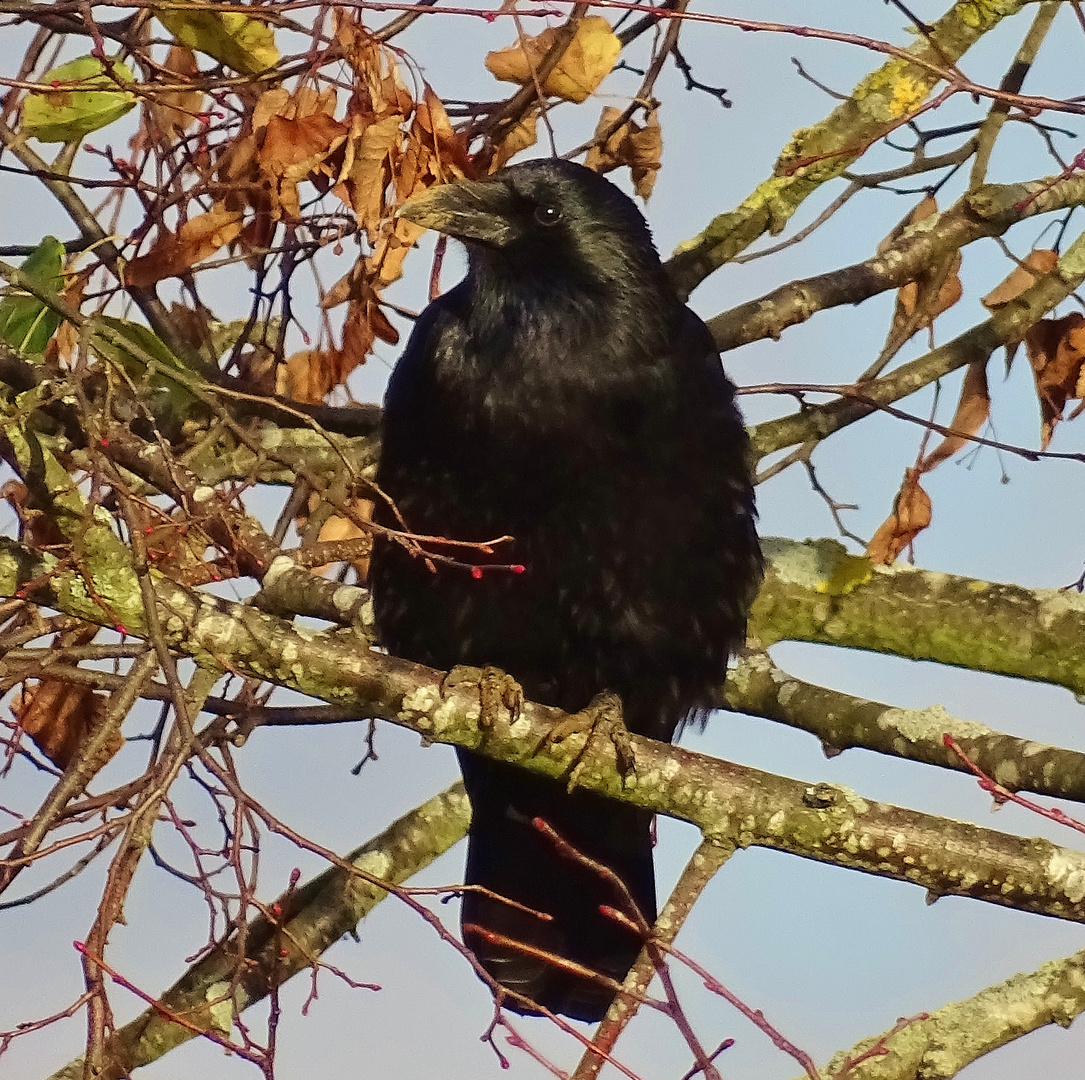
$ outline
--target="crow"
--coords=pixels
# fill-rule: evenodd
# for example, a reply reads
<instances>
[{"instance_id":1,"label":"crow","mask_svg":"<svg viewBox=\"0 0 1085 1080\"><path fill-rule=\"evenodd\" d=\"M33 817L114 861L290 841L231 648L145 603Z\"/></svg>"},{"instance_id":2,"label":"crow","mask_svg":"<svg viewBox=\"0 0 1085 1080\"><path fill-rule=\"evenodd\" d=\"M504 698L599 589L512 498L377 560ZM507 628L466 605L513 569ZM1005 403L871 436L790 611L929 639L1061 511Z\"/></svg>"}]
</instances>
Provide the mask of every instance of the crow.
<instances>
[{"instance_id":1,"label":"crow","mask_svg":"<svg viewBox=\"0 0 1085 1080\"><path fill-rule=\"evenodd\" d=\"M707 326L675 295L644 219L632 200L602 176L570 161L544 159L509 167L484 180L462 180L430 189L406 202L399 215L464 242L469 263L465 279L423 311L387 385L377 485L395 505L378 508L377 523L427 536L474 542L513 537L492 550L430 547L446 558L429 564L393 540L377 538L370 582L380 639L392 654L437 668L494 665L517 681L528 698L574 713L605 693L619 696L629 731L669 742L681 725L717 704L729 657L744 639L747 614L761 577L748 438ZM562 852L533 823L540 817L575 849L615 871L650 924L656 916L650 813L460 749L458 755L472 809L465 881L552 917L549 921L476 891L464 892L463 937L491 977L518 996L505 1004L527 1013L531 1003L580 1020L600 1020L615 995L606 983L538 956L546 952L621 982L643 944L637 935L600 911L600 906L623 907L612 882ZM534 948L533 954L500 942L493 933Z\"/></svg>"}]
</instances>

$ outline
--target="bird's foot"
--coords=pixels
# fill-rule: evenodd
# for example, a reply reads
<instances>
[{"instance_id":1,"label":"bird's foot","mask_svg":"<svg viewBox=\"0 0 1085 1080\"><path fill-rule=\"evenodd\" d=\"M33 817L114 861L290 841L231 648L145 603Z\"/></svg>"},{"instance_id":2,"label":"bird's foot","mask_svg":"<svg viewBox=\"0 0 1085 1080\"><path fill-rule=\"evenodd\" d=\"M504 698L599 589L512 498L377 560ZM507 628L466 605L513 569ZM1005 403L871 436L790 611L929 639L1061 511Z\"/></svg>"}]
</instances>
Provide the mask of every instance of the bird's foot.
<instances>
[{"instance_id":1,"label":"bird's foot","mask_svg":"<svg viewBox=\"0 0 1085 1080\"><path fill-rule=\"evenodd\" d=\"M552 728L540 745L540 750L576 734L587 735L584 746L574 761L568 780L568 791L572 791L587 763L588 753L596 737L608 737L614 747L618 769L623 778L635 771L635 760L629 732L624 723L621 698L613 692L604 692L595 696L585 708L567 717Z\"/></svg>"},{"instance_id":2,"label":"bird's foot","mask_svg":"<svg viewBox=\"0 0 1085 1080\"><path fill-rule=\"evenodd\" d=\"M456 685L477 685L480 705L479 726L484 730L491 730L496 726L503 710L507 711L510 723L514 723L519 719L525 699L523 689L513 677L495 666L476 667L467 665L457 665L448 672L440 684L442 694Z\"/></svg>"}]
</instances>

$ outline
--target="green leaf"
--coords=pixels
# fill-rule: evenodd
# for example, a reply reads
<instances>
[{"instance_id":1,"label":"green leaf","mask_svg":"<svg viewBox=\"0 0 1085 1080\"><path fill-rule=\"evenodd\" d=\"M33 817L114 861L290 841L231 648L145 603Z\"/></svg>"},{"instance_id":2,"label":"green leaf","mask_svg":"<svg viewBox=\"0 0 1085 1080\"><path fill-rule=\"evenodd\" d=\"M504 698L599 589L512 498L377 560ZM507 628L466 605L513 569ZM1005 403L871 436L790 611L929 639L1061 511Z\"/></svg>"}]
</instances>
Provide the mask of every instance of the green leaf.
<instances>
[{"instance_id":1,"label":"green leaf","mask_svg":"<svg viewBox=\"0 0 1085 1080\"><path fill-rule=\"evenodd\" d=\"M62 321L60 315L34 296L22 293L7 296L0 303L0 339L27 357L41 356ZM52 290L59 292L64 287L63 266L65 251L62 243L52 236L46 236L24 261L21 268L24 274Z\"/></svg>"},{"instance_id":2,"label":"green leaf","mask_svg":"<svg viewBox=\"0 0 1085 1080\"><path fill-rule=\"evenodd\" d=\"M110 334L94 333L93 338L94 349L103 357L120 364L131 375L142 378L148 369L148 357L158 362L166 369L174 369L180 373L192 373L154 332L145 326L109 316L100 316L97 322L111 330Z\"/></svg>"},{"instance_id":3,"label":"green leaf","mask_svg":"<svg viewBox=\"0 0 1085 1080\"><path fill-rule=\"evenodd\" d=\"M22 132L43 142L72 143L113 122L135 107L137 99L133 93L118 86L118 82L133 82L135 77L129 68L115 60L105 62L93 56L85 56L66 63L44 75L42 81L52 85L53 89L29 92L23 104Z\"/></svg>"},{"instance_id":4,"label":"green leaf","mask_svg":"<svg viewBox=\"0 0 1085 1080\"><path fill-rule=\"evenodd\" d=\"M124 368L133 382L149 387L154 398L150 406L162 421L183 421L192 415L193 410L201 408L200 401L187 385L198 373L182 363L154 331L135 322L127 322L109 315L98 317L98 328L90 334L90 344L96 354ZM170 371L176 371L182 379L170 379Z\"/></svg>"},{"instance_id":5,"label":"green leaf","mask_svg":"<svg viewBox=\"0 0 1085 1080\"><path fill-rule=\"evenodd\" d=\"M193 377L202 378L202 374L185 365L152 330L145 326L109 316L100 316L97 320L98 328L91 333L91 346L99 356L122 367L133 381L150 389L152 398L148 403L160 422L169 425L180 424L202 408L200 401L187 385ZM176 371L183 379L175 379L170 376L170 371Z\"/></svg>"},{"instance_id":6,"label":"green leaf","mask_svg":"<svg viewBox=\"0 0 1085 1080\"><path fill-rule=\"evenodd\" d=\"M276 64L280 55L275 44L273 31L267 24L238 12L220 12L187 9L156 12L156 17L178 42L196 51L203 53L242 74L256 74Z\"/></svg>"}]
</instances>

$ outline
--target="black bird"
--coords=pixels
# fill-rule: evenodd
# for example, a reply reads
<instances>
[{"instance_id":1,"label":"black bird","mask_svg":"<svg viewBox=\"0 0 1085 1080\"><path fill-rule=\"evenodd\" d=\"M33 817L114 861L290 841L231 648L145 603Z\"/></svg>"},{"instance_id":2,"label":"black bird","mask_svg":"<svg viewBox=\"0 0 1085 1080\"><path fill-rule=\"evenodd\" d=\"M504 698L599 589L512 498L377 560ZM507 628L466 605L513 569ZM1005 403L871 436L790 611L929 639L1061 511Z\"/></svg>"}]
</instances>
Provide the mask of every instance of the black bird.
<instances>
[{"instance_id":1,"label":"black bird","mask_svg":"<svg viewBox=\"0 0 1085 1080\"><path fill-rule=\"evenodd\" d=\"M471 542L513 536L490 556L470 549L440 549L472 567L425 563L393 541L377 541L370 579L380 635L391 653L444 670L460 665L495 665L517 679L528 698L574 713L603 691L620 695L628 730L667 742L690 717L702 719L718 696L729 656L743 640L747 613L762 573L746 434L709 330L674 294L637 206L609 181L581 166L558 159L512 166L485 180L455 182L417 195L401 209L402 216L465 242L468 258L466 279L423 311L387 386L379 483L413 532ZM649 923L657 916L649 813L461 750L458 755L473 810L465 880L554 917L549 923L471 891L464 896L462 920L558 955L621 981L642 944L636 936L599 912L600 904L621 907L612 885L558 851L531 823L539 816L579 850L610 867L623 879ZM593 1022L603 1016L614 994L597 982L468 932L464 938L497 982L554 1011ZM386 507L377 520L398 527ZM522 564L522 574L496 564Z\"/></svg>"}]
</instances>

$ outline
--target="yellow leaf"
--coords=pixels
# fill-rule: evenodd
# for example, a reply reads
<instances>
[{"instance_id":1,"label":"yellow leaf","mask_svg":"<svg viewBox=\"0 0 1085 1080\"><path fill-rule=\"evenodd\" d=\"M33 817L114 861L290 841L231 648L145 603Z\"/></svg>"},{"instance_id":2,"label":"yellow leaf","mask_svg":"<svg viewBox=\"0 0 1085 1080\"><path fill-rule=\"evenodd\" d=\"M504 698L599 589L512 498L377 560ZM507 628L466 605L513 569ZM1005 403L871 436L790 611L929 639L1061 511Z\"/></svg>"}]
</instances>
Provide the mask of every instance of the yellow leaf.
<instances>
[{"instance_id":1,"label":"yellow leaf","mask_svg":"<svg viewBox=\"0 0 1085 1080\"><path fill-rule=\"evenodd\" d=\"M156 12L156 17L177 41L191 49L203 53L242 74L256 74L276 64L280 57L275 45L273 31L266 23L238 12L222 12L187 9Z\"/></svg>"},{"instance_id":2,"label":"yellow leaf","mask_svg":"<svg viewBox=\"0 0 1085 1080\"><path fill-rule=\"evenodd\" d=\"M492 158L487 169L490 174L504 167L514 155L537 143L537 114L532 111L523 116L516 124L506 131L500 141L494 145Z\"/></svg>"},{"instance_id":3,"label":"yellow leaf","mask_svg":"<svg viewBox=\"0 0 1085 1080\"><path fill-rule=\"evenodd\" d=\"M579 103L587 99L614 67L621 50L621 43L606 19L599 16L589 16L578 21L573 39L558 62L542 84L543 93ZM533 84L538 70L560 34L561 28L549 28L535 37L525 37L515 45L487 54L484 65L498 80L525 85Z\"/></svg>"},{"instance_id":4,"label":"yellow leaf","mask_svg":"<svg viewBox=\"0 0 1085 1080\"><path fill-rule=\"evenodd\" d=\"M136 96L119 85L134 81L134 75L125 65L115 60L104 62L96 57L85 56L57 67L43 76L43 82L51 85L51 89L29 93L23 103L22 132L43 142L73 143L120 118L136 105Z\"/></svg>"}]
</instances>

